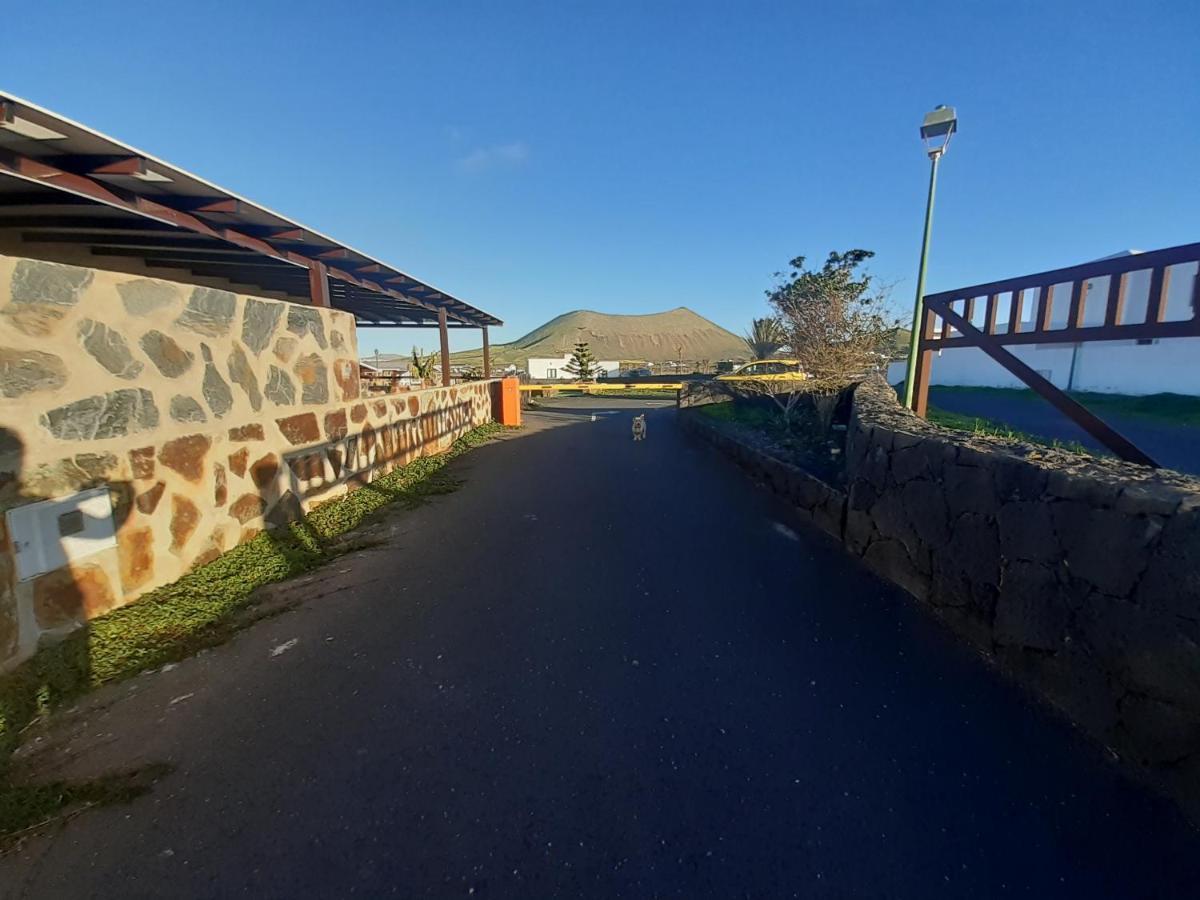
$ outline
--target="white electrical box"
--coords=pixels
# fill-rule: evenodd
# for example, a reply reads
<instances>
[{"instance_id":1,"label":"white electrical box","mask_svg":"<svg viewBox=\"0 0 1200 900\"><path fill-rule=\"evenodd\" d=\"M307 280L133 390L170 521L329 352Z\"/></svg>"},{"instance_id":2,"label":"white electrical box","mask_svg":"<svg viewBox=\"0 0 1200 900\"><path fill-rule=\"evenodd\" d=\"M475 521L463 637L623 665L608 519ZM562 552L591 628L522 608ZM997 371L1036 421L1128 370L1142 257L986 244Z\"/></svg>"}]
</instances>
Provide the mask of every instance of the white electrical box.
<instances>
[{"instance_id":1,"label":"white electrical box","mask_svg":"<svg viewBox=\"0 0 1200 900\"><path fill-rule=\"evenodd\" d=\"M19 581L25 581L116 545L114 524L108 488L95 488L66 497L32 503L8 510L6 516L9 535L13 545Z\"/></svg>"}]
</instances>

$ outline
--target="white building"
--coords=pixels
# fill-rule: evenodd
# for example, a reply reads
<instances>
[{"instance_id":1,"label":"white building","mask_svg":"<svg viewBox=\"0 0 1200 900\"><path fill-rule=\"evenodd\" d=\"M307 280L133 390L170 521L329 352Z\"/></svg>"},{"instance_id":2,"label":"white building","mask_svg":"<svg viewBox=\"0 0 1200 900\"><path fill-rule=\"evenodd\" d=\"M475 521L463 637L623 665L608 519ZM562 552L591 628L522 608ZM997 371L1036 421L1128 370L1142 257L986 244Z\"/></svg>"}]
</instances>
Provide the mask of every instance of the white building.
<instances>
[{"instance_id":1,"label":"white building","mask_svg":"<svg viewBox=\"0 0 1200 900\"><path fill-rule=\"evenodd\" d=\"M1080 344L1047 344L1009 345L1005 348L1061 389L1139 395L1167 392L1200 396L1200 338L1169 338L1165 339L1092 342ZM957 347L934 352L930 384L1022 388L1027 386L977 347ZM1195 262L1174 267L1165 299L1164 322L1191 319L1192 293L1197 275ZM1128 274L1123 322L1137 322L1145 318L1150 272L1142 269ZM1084 300L1083 326L1103 325L1108 286L1108 276L1089 281ZM1052 305L1051 329L1066 326L1067 304L1057 302ZM1022 330L1033 330L1037 304L1026 302L1022 309ZM904 380L905 361L891 363L887 379L894 385ZM996 322L1007 323L1010 313L1009 296L1000 295ZM977 301L974 324L982 325L983 305ZM1056 298L1070 289L1064 285L1061 291L1056 288Z\"/></svg>"},{"instance_id":2,"label":"white building","mask_svg":"<svg viewBox=\"0 0 1200 900\"><path fill-rule=\"evenodd\" d=\"M571 354L566 354L561 357L553 358L529 358L527 362L527 371L530 378L536 380L557 380L570 381L575 379L566 367L572 358ZM597 361L595 374L596 378L615 377L619 374L620 366L619 361Z\"/></svg>"}]
</instances>

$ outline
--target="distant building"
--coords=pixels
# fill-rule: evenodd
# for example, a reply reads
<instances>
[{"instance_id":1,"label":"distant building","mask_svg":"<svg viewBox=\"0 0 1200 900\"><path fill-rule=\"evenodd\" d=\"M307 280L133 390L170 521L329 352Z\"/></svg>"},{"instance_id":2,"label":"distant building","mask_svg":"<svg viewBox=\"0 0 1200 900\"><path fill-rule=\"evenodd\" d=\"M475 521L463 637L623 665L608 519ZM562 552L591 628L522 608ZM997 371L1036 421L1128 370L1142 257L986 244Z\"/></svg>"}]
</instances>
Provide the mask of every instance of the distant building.
<instances>
[{"instance_id":1,"label":"distant building","mask_svg":"<svg viewBox=\"0 0 1200 900\"><path fill-rule=\"evenodd\" d=\"M574 379L567 367L572 357L569 353L561 357L549 358L529 358L527 362L527 371L530 378L536 380L555 380L570 381ZM620 365L618 361L596 361L595 366L595 378L616 377L620 370Z\"/></svg>"},{"instance_id":2,"label":"distant building","mask_svg":"<svg viewBox=\"0 0 1200 900\"><path fill-rule=\"evenodd\" d=\"M1074 344L1011 345L1005 348L1056 386L1065 390L1142 395L1167 392L1200 396L1200 338L1177 338L1109 341ZM1024 388L1025 384L977 347L959 347L934 353L930 384L940 385ZM1163 321L1174 321L1192 317L1194 277L1175 277L1170 280L1164 301ZM1132 271L1127 278L1124 321L1137 321L1145 315L1150 281L1150 270ZM1104 325L1106 284L1101 283L1098 290L1089 283L1084 305L1083 326ZM1053 303L1051 328L1064 327L1068 311L1066 303ZM1023 305L1022 330L1033 330L1037 304L1028 302ZM894 385L904 380L905 360L889 364L888 381ZM1007 296L1001 296L997 319L1006 322L1009 313ZM1137 255L1137 250L1112 255L1117 256ZM979 315L983 304L977 304Z\"/></svg>"}]
</instances>

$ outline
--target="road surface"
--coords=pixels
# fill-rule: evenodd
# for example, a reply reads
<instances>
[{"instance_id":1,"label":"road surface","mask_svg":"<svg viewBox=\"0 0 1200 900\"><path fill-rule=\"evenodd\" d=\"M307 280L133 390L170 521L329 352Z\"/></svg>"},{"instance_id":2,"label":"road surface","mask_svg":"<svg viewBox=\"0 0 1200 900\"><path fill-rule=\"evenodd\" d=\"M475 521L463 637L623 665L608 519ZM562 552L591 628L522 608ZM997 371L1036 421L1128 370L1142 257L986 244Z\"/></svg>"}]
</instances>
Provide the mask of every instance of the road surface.
<instances>
[{"instance_id":1,"label":"road surface","mask_svg":"<svg viewBox=\"0 0 1200 900\"><path fill-rule=\"evenodd\" d=\"M935 386L930 389L930 404L948 411L995 420L1027 433L1068 442L1075 441L1090 449L1103 450L1103 445L1040 397L1020 394L1006 395L988 391L940 390ZM1200 427L1100 410L1097 415L1157 461L1160 465L1193 475L1200 475Z\"/></svg>"},{"instance_id":2,"label":"road surface","mask_svg":"<svg viewBox=\"0 0 1200 900\"><path fill-rule=\"evenodd\" d=\"M173 669L107 689L59 726L72 751L60 775L85 776L119 765L170 762L175 771L133 804L90 811L0 861L3 897L687 897L1140 897L1189 895L1200 878L1200 841L1170 805L1129 780L1098 749L995 674L900 592L868 573L724 460L675 429L672 410L647 401L563 399L528 417L529 429L455 461L463 488L415 511L398 513L375 531L386 540L287 588L306 602ZM628 419L648 408L648 441L632 443Z\"/></svg>"}]
</instances>

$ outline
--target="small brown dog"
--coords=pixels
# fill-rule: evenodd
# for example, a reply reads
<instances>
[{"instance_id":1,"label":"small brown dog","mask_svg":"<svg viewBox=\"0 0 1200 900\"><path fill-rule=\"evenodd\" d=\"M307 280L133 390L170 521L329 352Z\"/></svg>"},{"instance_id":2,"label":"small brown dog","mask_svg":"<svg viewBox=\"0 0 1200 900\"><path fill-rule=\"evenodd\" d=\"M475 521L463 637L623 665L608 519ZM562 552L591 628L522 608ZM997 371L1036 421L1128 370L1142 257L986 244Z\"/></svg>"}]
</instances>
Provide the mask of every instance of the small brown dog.
<instances>
[{"instance_id":1,"label":"small brown dog","mask_svg":"<svg viewBox=\"0 0 1200 900\"><path fill-rule=\"evenodd\" d=\"M646 435L646 418L644 413L633 417L632 424L632 429L633 439L636 441L644 440Z\"/></svg>"}]
</instances>

